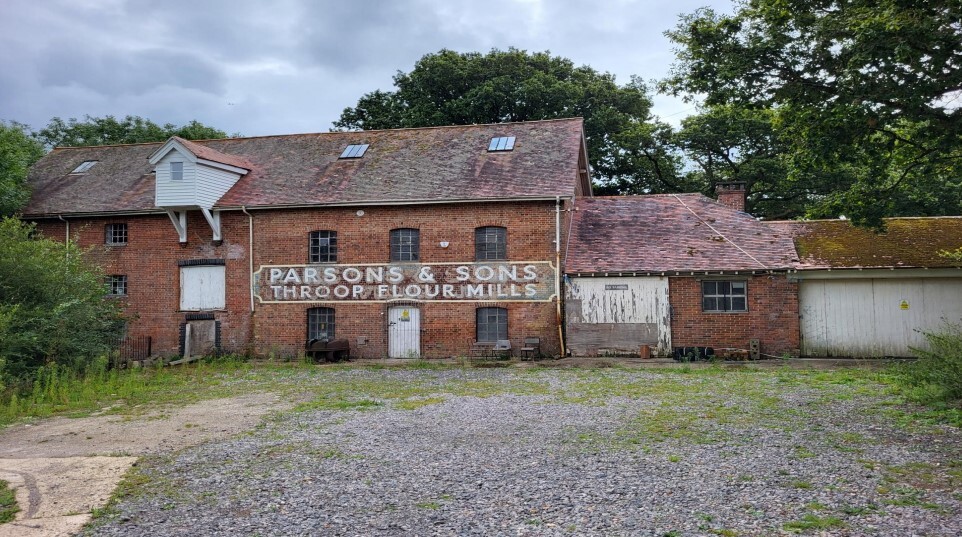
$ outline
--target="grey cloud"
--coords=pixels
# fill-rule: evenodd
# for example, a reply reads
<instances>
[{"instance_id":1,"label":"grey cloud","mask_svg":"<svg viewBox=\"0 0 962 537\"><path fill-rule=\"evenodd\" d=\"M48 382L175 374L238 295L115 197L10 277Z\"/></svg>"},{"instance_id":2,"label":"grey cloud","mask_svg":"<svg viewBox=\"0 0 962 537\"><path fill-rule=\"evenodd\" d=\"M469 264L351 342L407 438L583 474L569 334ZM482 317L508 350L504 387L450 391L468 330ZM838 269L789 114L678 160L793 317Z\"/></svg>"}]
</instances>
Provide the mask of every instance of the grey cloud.
<instances>
[{"instance_id":1,"label":"grey cloud","mask_svg":"<svg viewBox=\"0 0 962 537\"><path fill-rule=\"evenodd\" d=\"M38 70L41 86L80 86L108 96L116 96L129 94L142 95L163 86L170 86L216 94L224 94L226 86L226 78L216 65L202 58L176 51L157 49L138 51L104 50L93 50L72 42L62 42L47 49L41 56L38 63Z\"/></svg>"}]
</instances>

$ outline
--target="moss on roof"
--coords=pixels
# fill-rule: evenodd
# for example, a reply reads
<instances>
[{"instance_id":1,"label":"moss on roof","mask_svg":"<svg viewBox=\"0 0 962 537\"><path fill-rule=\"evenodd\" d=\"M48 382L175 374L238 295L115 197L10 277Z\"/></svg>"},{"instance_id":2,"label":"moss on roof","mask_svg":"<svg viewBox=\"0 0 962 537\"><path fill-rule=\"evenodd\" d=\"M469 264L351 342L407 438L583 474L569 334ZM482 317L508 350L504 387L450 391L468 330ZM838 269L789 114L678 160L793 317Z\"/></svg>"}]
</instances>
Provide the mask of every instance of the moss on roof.
<instances>
[{"instance_id":1,"label":"moss on roof","mask_svg":"<svg viewBox=\"0 0 962 537\"><path fill-rule=\"evenodd\" d=\"M935 268L956 267L961 264L938 254L942 251L953 250L962 246L962 217L929 217L925 218L886 218L884 231L856 227L844 220L831 220L796 222L783 222L771 224L790 228L802 265L810 268L901 268L922 267Z\"/></svg>"}]
</instances>

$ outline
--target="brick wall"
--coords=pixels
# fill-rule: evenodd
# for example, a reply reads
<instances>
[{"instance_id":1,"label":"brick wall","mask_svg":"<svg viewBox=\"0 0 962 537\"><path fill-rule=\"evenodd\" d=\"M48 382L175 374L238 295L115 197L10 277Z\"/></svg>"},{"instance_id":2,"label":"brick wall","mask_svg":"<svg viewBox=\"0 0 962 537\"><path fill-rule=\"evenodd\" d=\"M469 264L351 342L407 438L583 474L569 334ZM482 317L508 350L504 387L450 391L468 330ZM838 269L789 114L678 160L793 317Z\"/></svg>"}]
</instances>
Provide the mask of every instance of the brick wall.
<instances>
[{"instance_id":1,"label":"brick wall","mask_svg":"<svg viewBox=\"0 0 962 537\"><path fill-rule=\"evenodd\" d=\"M747 349L750 339L759 339L762 353L778 356L786 352L797 357L800 344L800 333L797 283L789 282L783 274L758 275L747 278L748 312L710 313L702 311L701 278L687 277L673 277L669 279L669 294L672 311L672 346L677 347L700 346Z\"/></svg>"},{"instance_id":2,"label":"brick wall","mask_svg":"<svg viewBox=\"0 0 962 537\"><path fill-rule=\"evenodd\" d=\"M188 244L180 246L175 230L166 215L70 219L71 236L106 273L128 275L128 296L122 299L130 316L129 335L152 335L155 354L177 354L185 312L179 311L180 273L178 262L193 259L224 259L226 268L226 308L213 314L221 324L222 347L228 351L289 355L302 351L307 332L306 309L315 306L335 307L337 337L351 340L353 354L380 358L387 354L387 303L285 304L256 304L253 316L250 311L250 276L248 266L248 216L236 211L222 212L222 245L212 244L211 230L198 211L188 213ZM484 225L507 227L508 261L554 261L555 214L553 202L497 203L479 203L254 211L254 269L262 265L299 265L308 263L308 233L318 230L332 230L338 233L338 264L389 263L389 230L403 227L420 229L420 263L474 262L474 229ZM519 348L525 337L541 337L543 351L556 354L560 348L553 302L522 303L500 302L426 302L408 305L421 308L421 351L426 358L466 355L475 339L475 308L499 306L508 309L508 329L513 348ZM128 245L104 246L104 226L109 223L128 223ZM64 224L58 220L40 220L37 226L46 237L64 240ZM358 337L366 337L369 343L357 346ZM562 243L567 231L562 229Z\"/></svg>"}]
</instances>

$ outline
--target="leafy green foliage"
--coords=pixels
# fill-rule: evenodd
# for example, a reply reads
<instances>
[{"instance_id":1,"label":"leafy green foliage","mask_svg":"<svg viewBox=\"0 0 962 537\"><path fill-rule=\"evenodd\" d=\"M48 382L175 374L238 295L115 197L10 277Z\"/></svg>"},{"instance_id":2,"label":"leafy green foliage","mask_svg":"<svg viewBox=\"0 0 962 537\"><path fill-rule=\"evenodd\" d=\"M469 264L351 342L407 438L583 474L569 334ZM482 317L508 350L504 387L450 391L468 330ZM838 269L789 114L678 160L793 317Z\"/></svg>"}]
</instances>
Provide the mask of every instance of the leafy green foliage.
<instances>
[{"instance_id":1,"label":"leafy green foliage","mask_svg":"<svg viewBox=\"0 0 962 537\"><path fill-rule=\"evenodd\" d=\"M914 349L919 360L903 365L899 370L899 378L906 394L911 398L923 403L936 404L957 404L962 401L962 325L947 324L943 330L924 334L929 344L929 349Z\"/></svg>"},{"instance_id":2,"label":"leafy green foliage","mask_svg":"<svg viewBox=\"0 0 962 537\"><path fill-rule=\"evenodd\" d=\"M0 524L10 522L14 520L16 513L20 511L19 507L16 501L14 490L9 487L9 482L0 479Z\"/></svg>"},{"instance_id":3,"label":"leafy green foliage","mask_svg":"<svg viewBox=\"0 0 962 537\"><path fill-rule=\"evenodd\" d=\"M907 3L899 0L751 0L739 5L735 15L720 15L707 8L686 16L668 36L679 45L676 64L660 89L675 95L704 96L707 106L733 105L750 109L773 110L780 139L789 146L784 154L788 181L811 189L806 195L809 216L836 216L842 212L856 221L879 225L882 216L957 214L962 206L962 112L958 101L962 92L962 3L941 1Z\"/></svg>"},{"instance_id":4,"label":"leafy green foliage","mask_svg":"<svg viewBox=\"0 0 962 537\"><path fill-rule=\"evenodd\" d=\"M99 356L106 354L122 330L122 321L117 303L104 299L106 291L102 274L88 265L77 247L45 239L32 238L33 226L12 218L0 219L0 356L3 378L17 380L30 379L40 366L53 363L79 370Z\"/></svg>"},{"instance_id":5,"label":"leafy green foliage","mask_svg":"<svg viewBox=\"0 0 962 537\"><path fill-rule=\"evenodd\" d=\"M677 174L678 158L663 143L671 133L669 127L654 121L650 113L651 101L645 84L635 77L623 87L616 84L614 76L585 66L576 67L570 60L546 52L532 53L517 49L495 50L487 54L465 53L444 50L423 56L409 73L399 72L394 77L395 91L375 91L362 96L355 107L346 108L334 126L338 129L378 129L524 121L576 117L583 117L589 157L596 177L611 191L640 193L687 190L689 185L679 184Z\"/></svg>"},{"instance_id":6,"label":"leafy green foliage","mask_svg":"<svg viewBox=\"0 0 962 537\"><path fill-rule=\"evenodd\" d=\"M45 154L42 145L28 136L25 126L17 123L6 124L0 120L0 217L12 215L20 209L27 200L29 192L26 186L26 179L28 167Z\"/></svg>"},{"instance_id":7,"label":"leafy green foliage","mask_svg":"<svg viewBox=\"0 0 962 537\"><path fill-rule=\"evenodd\" d=\"M182 126L171 124L158 125L148 119L129 115L120 120L110 115L101 118L87 115L82 122L73 117L65 121L58 117L53 117L46 127L34 134L35 138L48 148L63 146L83 146L140 143L163 141L173 136L193 140L226 138L227 134L223 131L202 124L194 120Z\"/></svg>"}]
</instances>

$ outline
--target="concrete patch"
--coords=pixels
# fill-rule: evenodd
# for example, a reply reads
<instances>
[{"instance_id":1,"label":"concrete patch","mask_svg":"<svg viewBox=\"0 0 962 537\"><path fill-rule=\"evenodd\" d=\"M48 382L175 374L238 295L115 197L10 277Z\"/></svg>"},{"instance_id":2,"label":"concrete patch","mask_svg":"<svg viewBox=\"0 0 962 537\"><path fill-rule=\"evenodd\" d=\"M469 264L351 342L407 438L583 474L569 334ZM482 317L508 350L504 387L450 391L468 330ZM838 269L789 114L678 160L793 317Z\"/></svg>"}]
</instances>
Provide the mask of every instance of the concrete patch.
<instances>
[{"instance_id":1,"label":"concrete patch","mask_svg":"<svg viewBox=\"0 0 962 537\"><path fill-rule=\"evenodd\" d=\"M99 457L40 458L26 459L0 459L0 478L7 480L15 491L17 501L21 509L14 522L0 526L0 536L11 535L51 536L73 534L90 519L90 512L105 505L122 477L136 461L137 457Z\"/></svg>"}]
</instances>

